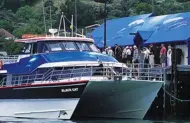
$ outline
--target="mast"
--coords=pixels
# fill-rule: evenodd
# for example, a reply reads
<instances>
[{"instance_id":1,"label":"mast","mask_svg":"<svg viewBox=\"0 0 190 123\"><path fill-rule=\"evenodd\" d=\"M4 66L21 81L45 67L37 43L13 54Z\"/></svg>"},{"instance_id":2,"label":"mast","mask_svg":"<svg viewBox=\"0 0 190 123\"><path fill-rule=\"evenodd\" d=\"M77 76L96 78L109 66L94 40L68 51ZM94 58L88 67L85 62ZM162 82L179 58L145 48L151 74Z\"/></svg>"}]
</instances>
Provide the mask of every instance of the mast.
<instances>
[{"instance_id":1,"label":"mast","mask_svg":"<svg viewBox=\"0 0 190 123\"><path fill-rule=\"evenodd\" d=\"M62 20L63 20L64 32L65 38L66 36L66 32L65 19L63 12L62 13L60 20L59 26L58 35L59 37L59 33L61 29Z\"/></svg>"},{"instance_id":2,"label":"mast","mask_svg":"<svg viewBox=\"0 0 190 123\"><path fill-rule=\"evenodd\" d=\"M71 32L73 38L73 16L72 14L71 24L71 28L72 34Z\"/></svg>"},{"instance_id":3,"label":"mast","mask_svg":"<svg viewBox=\"0 0 190 123\"><path fill-rule=\"evenodd\" d=\"M65 21L65 17L62 11L63 16L63 20L64 30L65 38L66 36L66 28Z\"/></svg>"},{"instance_id":4,"label":"mast","mask_svg":"<svg viewBox=\"0 0 190 123\"><path fill-rule=\"evenodd\" d=\"M77 35L77 0L75 0L75 32ZM75 35L76 37L78 36L76 35Z\"/></svg>"},{"instance_id":5,"label":"mast","mask_svg":"<svg viewBox=\"0 0 190 123\"><path fill-rule=\"evenodd\" d=\"M49 1L50 11L50 18L51 28L52 30L52 14L51 16L52 7L51 9L52 3L51 5L52 1Z\"/></svg>"},{"instance_id":6,"label":"mast","mask_svg":"<svg viewBox=\"0 0 190 123\"><path fill-rule=\"evenodd\" d=\"M44 24L45 34L47 34L46 22L45 13L44 4L44 0L42 0L43 13L44 20Z\"/></svg>"}]
</instances>

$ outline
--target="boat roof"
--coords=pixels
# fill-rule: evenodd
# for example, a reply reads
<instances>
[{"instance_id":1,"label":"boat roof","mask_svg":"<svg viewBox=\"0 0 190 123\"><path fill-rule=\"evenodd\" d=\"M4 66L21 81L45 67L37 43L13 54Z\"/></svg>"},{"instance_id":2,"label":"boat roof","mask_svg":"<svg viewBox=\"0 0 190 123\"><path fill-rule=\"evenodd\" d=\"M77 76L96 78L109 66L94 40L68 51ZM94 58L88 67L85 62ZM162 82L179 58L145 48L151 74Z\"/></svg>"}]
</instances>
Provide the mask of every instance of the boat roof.
<instances>
[{"instance_id":1,"label":"boat roof","mask_svg":"<svg viewBox=\"0 0 190 123\"><path fill-rule=\"evenodd\" d=\"M80 37L36 37L34 38L20 39L16 39L15 42L29 43L33 42L46 41L77 41L90 42L94 42L94 40L90 38Z\"/></svg>"},{"instance_id":2,"label":"boat roof","mask_svg":"<svg viewBox=\"0 0 190 123\"><path fill-rule=\"evenodd\" d=\"M100 64L100 62L96 61L72 61L68 62L60 62L46 63L39 66L38 67L38 68L42 68L57 67L61 67L65 66L63 67L79 66L99 66ZM128 68L127 67L126 65L122 63L112 62L103 62L101 63L105 66L103 67L124 67Z\"/></svg>"}]
</instances>

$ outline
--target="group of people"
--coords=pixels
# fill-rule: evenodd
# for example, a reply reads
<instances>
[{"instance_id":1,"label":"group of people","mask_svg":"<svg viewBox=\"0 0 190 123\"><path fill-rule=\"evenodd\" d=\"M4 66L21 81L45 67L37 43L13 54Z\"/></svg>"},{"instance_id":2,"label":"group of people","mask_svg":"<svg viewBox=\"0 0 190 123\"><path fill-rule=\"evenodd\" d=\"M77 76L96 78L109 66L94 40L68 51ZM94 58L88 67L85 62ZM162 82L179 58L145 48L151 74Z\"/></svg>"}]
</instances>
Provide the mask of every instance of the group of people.
<instances>
[{"instance_id":1,"label":"group of people","mask_svg":"<svg viewBox=\"0 0 190 123\"><path fill-rule=\"evenodd\" d=\"M102 52L103 54L107 54L114 57L120 62L127 63L127 64L136 63L142 63L149 64L153 67L154 65L159 63L163 67L167 66L171 66L172 64L172 47L169 45L167 49L166 48L164 44L161 44L161 48L158 49L161 51L156 50L152 43L151 45L150 43L149 47L138 48L135 44L132 48L132 46L121 47L116 44L115 45L113 49L110 47L105 48Z\"/></svg>"}]
</instances>

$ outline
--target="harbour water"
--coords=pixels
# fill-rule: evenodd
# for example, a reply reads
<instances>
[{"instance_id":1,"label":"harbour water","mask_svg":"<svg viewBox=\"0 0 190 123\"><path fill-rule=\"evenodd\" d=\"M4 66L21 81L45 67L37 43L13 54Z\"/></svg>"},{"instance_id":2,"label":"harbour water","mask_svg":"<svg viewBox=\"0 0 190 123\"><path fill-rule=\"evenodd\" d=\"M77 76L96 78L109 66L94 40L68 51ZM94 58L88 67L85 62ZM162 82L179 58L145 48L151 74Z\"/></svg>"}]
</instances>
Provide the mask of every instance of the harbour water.
<instances>
[{"instance_id":1,"label":"harbour water","mask_svg":"<svg viewBox=\"0 0 190 123\"><path fill-rule=\"evenodd\" d=\"M0 118L0 123L15 123L13 122L20 123L190 123L190 121L182 121L184 120L176 121L158 121L142 120L126 119L102 119L104 120L100 119L91 119L75 120L58 120L42 119L24 119L8 118Z\"/></svg>"}]
</instances>

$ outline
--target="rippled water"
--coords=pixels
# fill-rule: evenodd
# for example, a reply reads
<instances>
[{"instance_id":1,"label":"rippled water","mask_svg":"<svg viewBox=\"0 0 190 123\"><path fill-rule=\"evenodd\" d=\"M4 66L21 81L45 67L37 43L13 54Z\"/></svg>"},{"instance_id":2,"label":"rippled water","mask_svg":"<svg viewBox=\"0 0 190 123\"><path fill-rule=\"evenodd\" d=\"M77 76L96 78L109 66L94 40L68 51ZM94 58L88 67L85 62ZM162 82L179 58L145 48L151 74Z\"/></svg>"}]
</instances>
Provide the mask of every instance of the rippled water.
<instances>
[{"instance_id":1,"label":"rippled water","mask_svg":"<svg viewBox=\"0 0 190 123\"><path fill-rule=\"evenodd\" d=\"M75 120L77 121L73 120L74 121L68 120L56 120L42 119L38 120L40 119L24 119L8 118L0 118L0 123L15 123L13 122L22 123L190 123L190 121L157 121L141 120L134 120L128 119L122 120L124 119L117 120L119 119L115 120L117 119L106 119L108 120L104 119L104 120L95 119L91 120L93 119L88 120L90 119L86 120L88 119L84 120Z\"/></svg>"}]
</instances>

